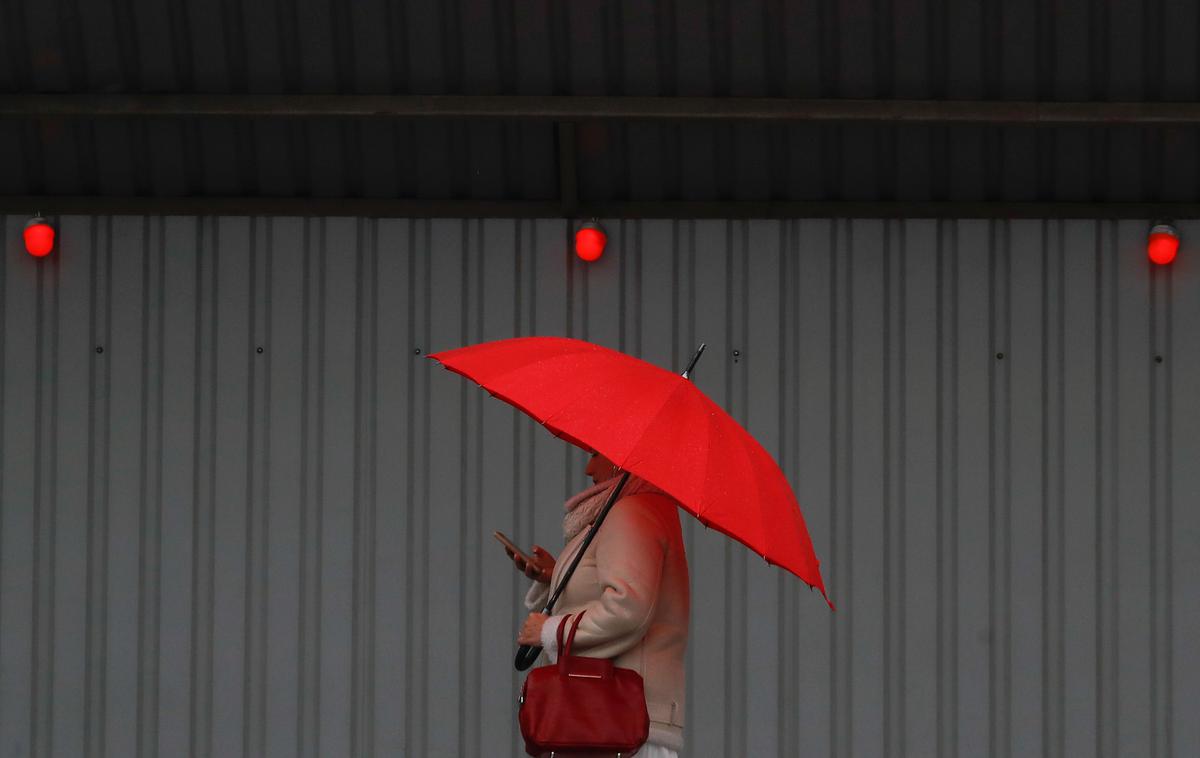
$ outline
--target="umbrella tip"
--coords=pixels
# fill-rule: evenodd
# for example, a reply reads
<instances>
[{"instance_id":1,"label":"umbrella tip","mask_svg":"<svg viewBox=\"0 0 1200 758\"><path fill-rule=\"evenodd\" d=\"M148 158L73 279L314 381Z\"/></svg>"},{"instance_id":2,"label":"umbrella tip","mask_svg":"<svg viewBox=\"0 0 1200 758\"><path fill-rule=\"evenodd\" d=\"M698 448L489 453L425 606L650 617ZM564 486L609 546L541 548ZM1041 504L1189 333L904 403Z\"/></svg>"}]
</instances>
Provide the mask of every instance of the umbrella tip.
<instances>
[{"instance_id":1,"label":"umbrella tip","mask_svg":"<svg viewBox=\"0 0 1200 758\"><path fill-rule=\"evenodd\" d=\"M682 373L682 377L685 379L690 379L690 376L695 366L706 347L706 343L701 342L695 353L687 367Z\"/></svg>"},{"instance_id":2,"label":"umbrella tip","mask_svg":"<svg viewBox=\"0 0 1200 758\"><path fill-rule=\"evenodd\" d=\"M809 585L810 589L810 592L815 589L819 589L822 595L831 611L836 612L836 608L834 604L829 598L824 586Z\"/></svg>"}]
</instances>

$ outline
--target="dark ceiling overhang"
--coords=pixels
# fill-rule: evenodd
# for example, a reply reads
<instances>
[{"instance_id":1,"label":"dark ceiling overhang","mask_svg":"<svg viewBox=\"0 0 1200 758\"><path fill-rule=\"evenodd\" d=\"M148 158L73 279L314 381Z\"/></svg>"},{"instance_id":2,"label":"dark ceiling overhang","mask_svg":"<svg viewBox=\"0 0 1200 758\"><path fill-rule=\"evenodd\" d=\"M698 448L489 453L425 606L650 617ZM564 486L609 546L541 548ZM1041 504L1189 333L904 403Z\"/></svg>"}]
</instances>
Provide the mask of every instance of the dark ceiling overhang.
<instances>
[{"instance_id":1,"label":"dark ceiling overhang","mask_svg":"<svg viewBox=\"0 0 1200 758\"><path fill-rule=\"evenodd\" d=\"M282 212L300 214L693 217L779 217L817 215L1044 217L1195 217L1200 198L1200 84L1193 4L1106 0L1059 3L849 3L518 2L425 0L316 3L290 0L226 3L53 3L11 0L0 28L0 200L6 208L128 212Z\"/></svg>"},{"instance_id":2,"label":"dark ceiling overhang","mask_svg":"<svg viewBox=\"0 0 1200 758\"><path fill-rule=\"evenodd\" d=\"M426 199L378 197L245 196L0 195L0 209L9 212L144 214L250 214L315 216L418 217L790 218L821 217L933 218L1180 218L1200 216L1200 204L1179 202L1134 202L849 200L584 200L579 197L576 128L582 122L617 122L921 125L991 127L1192 127L1200 125L1200 102L1075 102L676 97L400 95L310 94L292 95L198 94L1 94L0 119L100 120L113 119L319 120L468 121L532 121L553 124L556 146L557 198L552 200Z\"/></svg>"},{"instance_id":3,"label":"dark ceiling overhang","mask_svg":"<svg viewBox=\"0 0 1200 758\"><path fill-rule=\"evenodd\" d=\"M1200 125L1200 102L1064 102L953 100L813 99L733 97L544 96L279 94L0 94L0 117L18 118L187 117L270 118L349 118L580 121L741 122L843 124L942 124L1054 126Z\"/></svg>"},{"instance_id":4,"label":"dark ceiling overhang","mask_svg":"<svg viewBox=\"0 0 1200 758\"><path fill-rule=\"evenodd\" d=\"M419 218L517 218L740 219L839 218L921 219L960 218L997 219L1175 219L1200 218L1200 204L1119 202L1109 203L974 201L624 201L579 204L573 211L566 211L559 202L532 201L426 200L367 198L265 197L32 196L0 196L0 213L34 214L169 215L260 215L318 217Z\"/></svg>"}]
</instances>

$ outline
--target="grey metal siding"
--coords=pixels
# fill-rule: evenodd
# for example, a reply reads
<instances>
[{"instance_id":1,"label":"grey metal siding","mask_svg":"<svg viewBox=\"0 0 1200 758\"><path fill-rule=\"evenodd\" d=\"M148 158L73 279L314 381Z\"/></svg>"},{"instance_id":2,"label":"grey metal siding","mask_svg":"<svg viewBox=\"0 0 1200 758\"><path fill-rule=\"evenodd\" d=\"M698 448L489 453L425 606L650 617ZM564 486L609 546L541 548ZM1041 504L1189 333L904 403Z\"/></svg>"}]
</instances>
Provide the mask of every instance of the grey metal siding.
<instances>
[{"instance_id":1,"label":"grey metal siding","mask_svg":"<svg viewBox=\"0 0 1200 758\"><path fill-rule=\"evenodd\" d=\"M1200 593L1191 580L1200 570L1200 343L1200 223L1182 223L1184 250L1169 269L1147 264L1142 223L1075 221L609 221L610 251L592 266L571 257L565 221L62 217L59 250L40 263L22 252L23 217L8 216L0 280L0 756L116 756L519 755L512 651L524 582L505 565L489 531L556 548L560 501L582 484L583 457L485 393L425 360L429 351L524 333L585 337L678 369L701 339L710 344L695 379L778 456L802 503L837 613L795 579L685 516L693 589L686 741L689 756L1200 755L1200 727L1189 706L1200 697Z\"/></svg>"}]
</instances>

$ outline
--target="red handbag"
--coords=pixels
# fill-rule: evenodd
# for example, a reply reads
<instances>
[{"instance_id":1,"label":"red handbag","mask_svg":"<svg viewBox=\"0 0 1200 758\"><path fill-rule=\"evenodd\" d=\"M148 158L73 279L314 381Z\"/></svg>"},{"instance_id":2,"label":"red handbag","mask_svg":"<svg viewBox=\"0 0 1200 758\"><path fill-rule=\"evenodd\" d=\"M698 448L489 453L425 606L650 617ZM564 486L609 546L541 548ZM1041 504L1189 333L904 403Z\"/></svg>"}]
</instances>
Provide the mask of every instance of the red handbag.
<instances>
[{"instance_id":1,"label":"red handbag","mask_svg":"<svg viewBox=\"0 0 1200 758\"><path fill-rule=\"evenodd\" d=\"M642 746L648 738L649 722L642 675L633 670L614 666L612 660L569 655L581 617L582 611L575 618L564 646L563 633L568 616L559 621L557 640L560 653L557 663L536 668L529 673L523 685L519 702L519 723L529 756L552 752L615 753L628 756Z\"/></svg>"}]
</instances>

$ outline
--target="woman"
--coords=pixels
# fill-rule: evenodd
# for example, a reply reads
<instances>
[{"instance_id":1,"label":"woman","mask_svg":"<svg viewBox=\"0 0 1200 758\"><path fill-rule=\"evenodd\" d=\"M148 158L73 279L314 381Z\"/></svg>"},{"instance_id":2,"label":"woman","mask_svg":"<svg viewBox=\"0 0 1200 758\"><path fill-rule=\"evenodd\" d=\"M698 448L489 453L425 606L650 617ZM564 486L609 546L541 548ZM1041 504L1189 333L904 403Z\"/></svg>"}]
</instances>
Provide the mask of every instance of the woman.
<instances>
[{"instance_id":1,"label":"woman","mask_svg":"<svg viewBox=\"0 0 1200 758\"><path fill-rule=\"evenodd\" d=\"M684 655L687 641L689 614L688 570L676 500L644 480L631 476L579 563L556 604L558 615L550 616L535 611L526 618L516 642L542 646L550 662L557 661L556 632L562 617L586 611L576 634L571 654L613 659L615 666L636 670L643 677L650 724L648 741L637 753L638 758L676 758L683 745L685 675ZM595 484L564 503L564 548L555 561L541 547L534 547L535 567L510 552L518 569L535 579L524 601L530 610L543 608L552 586L557 587L565 570L581 546L591 525L619 480L617 467L601 455L593 454L586 471Z\"/></svg>"}]
</instances>

